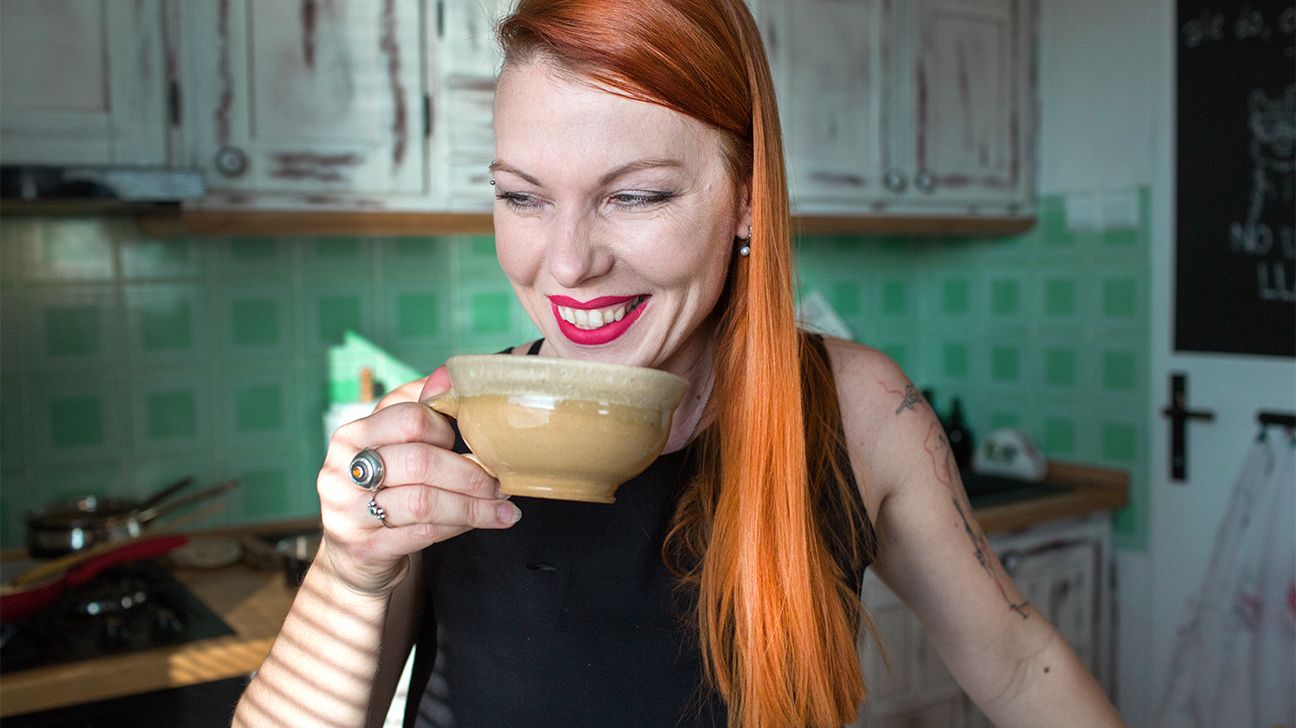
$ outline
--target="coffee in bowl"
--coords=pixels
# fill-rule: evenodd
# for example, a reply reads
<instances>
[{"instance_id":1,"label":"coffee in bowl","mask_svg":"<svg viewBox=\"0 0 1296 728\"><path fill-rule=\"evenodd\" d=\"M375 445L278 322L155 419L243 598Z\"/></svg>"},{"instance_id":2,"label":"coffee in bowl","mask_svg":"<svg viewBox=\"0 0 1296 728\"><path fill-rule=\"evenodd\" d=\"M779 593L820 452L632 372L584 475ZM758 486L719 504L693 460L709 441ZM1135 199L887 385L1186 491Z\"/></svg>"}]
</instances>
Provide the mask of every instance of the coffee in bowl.
<instances>
[{"instance_id":1,"label":"coffee in bowl","mask_svg":"<svg viewBox=\"0 0 1296 728\"><path fill-rule=\"evenodd\" d=\"M456 418L461 435L477 461L498 480L504 494L612 504L618 486L643 471L660 453L669 434L673 412L688 386L680 376L648 368L536 356L473 355L452 357L446 362L453 389L423 402L437 412Z\"/></svg>"}]
</instances>

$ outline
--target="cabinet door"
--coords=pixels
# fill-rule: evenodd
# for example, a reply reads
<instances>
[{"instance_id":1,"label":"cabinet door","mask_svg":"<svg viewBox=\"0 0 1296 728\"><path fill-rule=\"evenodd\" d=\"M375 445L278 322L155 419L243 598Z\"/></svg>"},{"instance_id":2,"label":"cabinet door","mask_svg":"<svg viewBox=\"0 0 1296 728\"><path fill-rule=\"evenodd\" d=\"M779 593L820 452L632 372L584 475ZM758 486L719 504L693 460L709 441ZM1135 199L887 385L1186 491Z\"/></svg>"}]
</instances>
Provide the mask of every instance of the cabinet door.
<instances>
[{"instance_id":1,"label":"cabinet door","mask_svg":"<svg viewBox=\"0 0 1296 728\"><path fill-rule=\"evenodd\" d=\"M230 0L226 2L181 3L179 7L187 67L184 100L187 114L186 149L190 162L206 170L208 186L214 191L372 194L425 192L427 157L424 112L423 4L417 0L391 0L381 3L352 0L292 3L275 0Z\"/></svg>"},{"instance_id":2,"label":"cabinet door","mask_svg":"<svg viewBox=\"0 0 1296 728\"><path fill-rule=\"evenodd\" d=\"M495 84L502 62L502 53L496 41L494 30L498 22L509 10L511 0L447 0L438 4L436 65L439 84L436 116L438 173L442 175L441 186L445 191L443 205L449 209L459 211L490 211L493 204L488 167L494 158L493 107Z\"/></svg>"},{"instance_id":3,"label":"cabinet door","mask_svg":"<svg viewBox=\"0 0 1296 728\"><path fill-rule=\"evenodd\" d=\"M778 93L793 206L800 213L858 208L868 199L886 195L882 187L883 173L890 164L889 151L882 142L888 132L886 68L888 34L881 0L802 0L763 3L765 41L780 75Z\"/></svg>"},{"instance_id":4,"label":"cabinet door","mask_svg":"<svg viewBox=\"0 0 1296 728\"><path fill-rule=\"evenodd\" d=\"M913 79L910 99L913 200L966 204L1026 204L1033 180L1034 115L1033 110L1033 56L1029 42L1032 19L1027 16L1031 4L1026 0L918 0L911 6L910 51Z\"/></svg>"},{"instance_id":5,"label":"cabinet door","mask_svg":"<svg viewBox=\"0 0 1296 728\"><path fill-rule=\"evenodd\" d=\"M167 162L166 80L163 59L163 16L160 0L121 3L110 0L2 0L0 6L0 159L7 164L107 164L153 165Z\"/></svg>"}]
</instances>

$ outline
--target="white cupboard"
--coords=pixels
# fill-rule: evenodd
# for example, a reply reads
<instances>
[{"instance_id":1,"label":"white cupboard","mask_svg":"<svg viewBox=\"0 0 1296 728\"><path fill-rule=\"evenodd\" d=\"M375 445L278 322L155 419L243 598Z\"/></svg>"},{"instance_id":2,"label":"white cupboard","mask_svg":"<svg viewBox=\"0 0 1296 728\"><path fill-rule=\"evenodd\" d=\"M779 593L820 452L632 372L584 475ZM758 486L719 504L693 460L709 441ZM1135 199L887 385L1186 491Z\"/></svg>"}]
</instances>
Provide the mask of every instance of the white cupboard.
<instances>
[{"instance_id":1,"label":"white cupboard","mask_svg":"<svg viewBox=\"0 0 1296 728\"><path fill-rule=\"evenodd\" d=\"M140 0L128 3L105 0L4 0L0 7L0 161L5 164L57 165L70 164L160 165L168 162L169 90L165 61L162 0Z\"/></svg>"},{"instance_id":2,"label":"white cupboard","mask_svg":"<svg viewBox=\"0 0 1296 728\"><path fill-rule=\"evenodd\" d=\"M1031 0L915 0L906 4L880 0L765 0L759 8L761 28L776 78L794 212L809 214L1023 215L1033 206L1036 89L1034 85L1034 14Z\"/></svg>"},{"instance_id":3,"label":"white cupboard","mask_svg":"<svg viewBox=\"0 0 1296 728\"><path fill-rule=\"evenodd\" d=\"M184 162L205 170L208 187L215 195L204 204L239 203L257 195L289 194L291 199L334 206L383 207L387 198L404 195L425 196L428 192L428 168L425 51L423 31L425 3L414 0L285 3L272 0L176 3L183 66Z\"/></svg>"}]
</instances>

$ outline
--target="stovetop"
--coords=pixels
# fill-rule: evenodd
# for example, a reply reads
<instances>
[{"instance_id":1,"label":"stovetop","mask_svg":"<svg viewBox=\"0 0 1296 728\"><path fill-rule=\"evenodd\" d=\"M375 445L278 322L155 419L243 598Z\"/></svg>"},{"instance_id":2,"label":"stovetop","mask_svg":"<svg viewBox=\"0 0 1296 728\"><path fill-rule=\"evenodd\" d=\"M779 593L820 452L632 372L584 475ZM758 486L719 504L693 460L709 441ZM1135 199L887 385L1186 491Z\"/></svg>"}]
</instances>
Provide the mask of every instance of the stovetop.
<instances>
[{"instance_id":1,"label":"stovetop","mask_svg":"<svg viewBox=\"0 0 1296 728\"><path fill-rule=\"evenodd\" d=\"M88 584L67 590L54 604L39 613L0 627L0 674L44 666L127 653L233 634L231 628L156 561L139 561L109 569Z\"/></svg>"}]
</instances>

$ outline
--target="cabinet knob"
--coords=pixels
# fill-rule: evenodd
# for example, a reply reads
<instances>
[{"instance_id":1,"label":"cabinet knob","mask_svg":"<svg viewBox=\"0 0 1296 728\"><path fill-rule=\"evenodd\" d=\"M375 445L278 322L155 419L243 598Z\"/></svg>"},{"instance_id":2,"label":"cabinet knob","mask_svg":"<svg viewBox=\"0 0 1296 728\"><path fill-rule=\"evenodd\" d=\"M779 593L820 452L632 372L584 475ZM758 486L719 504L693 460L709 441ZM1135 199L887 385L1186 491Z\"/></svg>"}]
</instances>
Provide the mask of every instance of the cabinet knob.
<instances>
[{"instance_id":1,"label":"cabinet knob","mask_svg":"<svg viewBox=\"0 0 1296 728\"><path fill-rule=\"evenodd\" d=\"M240 149L233 146L224 146L217 151L214 158L214 165L216 170L225 177L239 177L247 170L247 155Z\"/></svg>"},{"instance_id":2,"label":"cabinet knob","mask_svg":"<svg viewBox=\"0 0 1296 728\"><path fill-rule=\"evenodd\" d=\"M897 194L903 192L907 184L907 178L903 171L897 168L892 168L884 175L883 182L885 188L890 191Z\"/></svg>"},{"instance_id":3,"label":"cabinet knob","mask_svg":"<svg viewBox=\"0 0 1296 728\"><path fill-rule=\"evenodd\" d=\"M929 170L924 169L919 171L915 177L914 183L916 188L925 193L933 193L936 187L935 177Z\"/></svg>"}]
</instances>

